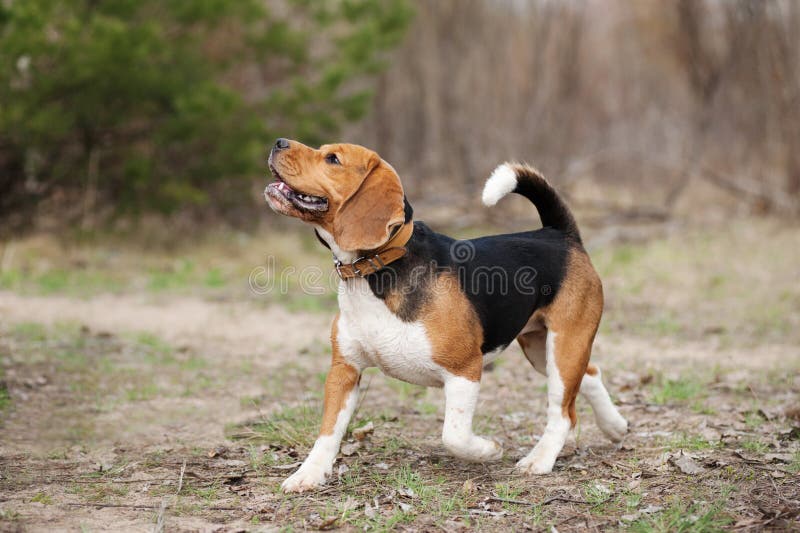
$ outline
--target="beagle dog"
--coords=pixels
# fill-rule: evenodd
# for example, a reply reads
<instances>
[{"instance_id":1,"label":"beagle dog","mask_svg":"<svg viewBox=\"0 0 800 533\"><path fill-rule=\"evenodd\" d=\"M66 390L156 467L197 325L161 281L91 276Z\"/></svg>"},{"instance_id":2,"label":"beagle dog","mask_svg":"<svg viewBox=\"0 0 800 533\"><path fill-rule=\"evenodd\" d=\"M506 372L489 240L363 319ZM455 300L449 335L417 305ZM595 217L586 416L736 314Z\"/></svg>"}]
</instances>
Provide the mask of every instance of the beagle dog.
<instances>
[{"instance_id":1,"label":"beagle dog","mask_svg":"<svg viewBox=\"0 0 800 533\"><path fill-rule=\"evenodd\" d=\"M613 441L621 441L629 426L612 403L597 366L589 364L592 345L603 311L602 285L584 248L576 222L563 200L536 170L523 164L502 163L490 176L483 191L483 203L491 207L511 191L529 199L538 210L543 229L457 241L414 220L397 172L375 152L353 144L331 144L315 149L281 137L270 150L269 166L275 179L264 192L271 209L311 224L321 242L332 251L335 267L341 279L338 292L339 312L331 325L332 363L325 382L323 415L319 436L303 465L281 485L285 492L301 492L319 487L330 473L356 404L361 373L367 367L377 367L391 377L419 385L443 387L446 402L442 438L445 448L461 459L479 462L500 460L503 448L495 441L473 434L472 422L479 391L482 368L516 339L533 368L547 377L547 423L540 441L516 466L523 474L549 474L576 420L575 401L579 391L590 402L600 429Z\"/></svg>"}]
</instances>

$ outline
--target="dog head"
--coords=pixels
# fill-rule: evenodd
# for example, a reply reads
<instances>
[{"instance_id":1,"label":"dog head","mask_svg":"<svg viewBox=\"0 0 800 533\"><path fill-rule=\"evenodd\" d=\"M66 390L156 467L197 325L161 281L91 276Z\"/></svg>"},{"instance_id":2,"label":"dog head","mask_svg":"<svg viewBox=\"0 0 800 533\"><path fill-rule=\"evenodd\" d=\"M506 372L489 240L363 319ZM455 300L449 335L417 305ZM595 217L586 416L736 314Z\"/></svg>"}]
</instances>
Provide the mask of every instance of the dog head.
<instances>
[{"instance_id":1,"label":"dog head","mask_svg":"<svg viewBox=\"0 0 800 533\"><path fill-rule=\"evenodd\" d=\"M393 168L376 153L361 146L350 144L331 144L315 149L298 142L280 138L270 151L269 166L276 181L268 185L264 195L271 208L278 213L294 217L321 228L331 235L340 249L347 251L375 250L388 240L394 228L404 222L404 194L399 177Z\"/></svg>"}]
</instances>

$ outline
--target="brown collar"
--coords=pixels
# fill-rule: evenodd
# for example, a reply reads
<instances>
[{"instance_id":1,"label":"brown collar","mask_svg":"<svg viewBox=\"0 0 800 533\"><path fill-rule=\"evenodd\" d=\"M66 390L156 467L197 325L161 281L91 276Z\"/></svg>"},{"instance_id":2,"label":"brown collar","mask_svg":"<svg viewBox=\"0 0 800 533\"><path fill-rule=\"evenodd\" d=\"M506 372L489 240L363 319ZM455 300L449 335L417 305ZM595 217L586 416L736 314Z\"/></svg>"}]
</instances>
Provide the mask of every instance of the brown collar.
<instances>
[{"instance_id":1,"label":"brown collar","mask_svg":"<svg viewBox=\"0 0 800 533\"><path fill-rule=\"evenodd\" d=\"M413 220L403 224L386 243L379 248L354 260L350 263L343 263L334 257L335 267L339 277L343 280L359 277L364 277L380 270L389 264L405 256L407 252L405 245L410 239L414 230Z\"/></svg>"}]
</instances>

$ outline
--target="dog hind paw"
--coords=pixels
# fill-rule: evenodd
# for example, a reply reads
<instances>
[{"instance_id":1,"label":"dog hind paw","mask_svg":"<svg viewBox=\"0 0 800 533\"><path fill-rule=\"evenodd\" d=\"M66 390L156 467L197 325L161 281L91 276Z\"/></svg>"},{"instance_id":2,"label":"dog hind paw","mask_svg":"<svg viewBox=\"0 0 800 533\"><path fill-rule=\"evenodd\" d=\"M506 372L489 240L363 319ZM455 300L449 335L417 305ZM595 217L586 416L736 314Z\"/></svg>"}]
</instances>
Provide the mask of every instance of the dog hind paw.
<instances>
[{"instance_id":1,"label":"dog hind paw","mask_svg":"<svg viewBox=\"0 0 800 533\"><path fill-rule=\"evenodd\" d=\"M599 426L604 435L612 441L615 442L620 442L628 432L629 426L627 420L617 413L615 417Z\"/></svg>"},{"instance_id":2,"label":"dog hind paw","mask_svg":"<svg viewBox=\"0 0 800 533\"><path fill-rule=\"evenodd\" d=\"M556 450L544 443L540 441L529 454L517 462L516 469L521 473L527 475L539 475L551 473L554 467L560 448Z\"/></svg>"},{"instance_id":3,"label":"dog hind paw","mask_svg":"<svg viewBox=\"0 0 800 533\"><path fill-rule=\"evenodd\" d=\"M516 463L516 470L525 475L538 475L549 474L553 470L554 463L543 458L533 458L525 457Z\"/></svg>"},{"instance_id":4,"label":"dog hind paw","mask_svg":"<svg viewBox=\"0 0 800 533\"><path fill-rule=\"evenodd\" d=\"M313 466L309 467L303 465L292 475L282 483L281 488L285 493L294 492L300 493L303 492L313 490L324 484L326 477L324 470Z\"/></svg>"}]
</instances>

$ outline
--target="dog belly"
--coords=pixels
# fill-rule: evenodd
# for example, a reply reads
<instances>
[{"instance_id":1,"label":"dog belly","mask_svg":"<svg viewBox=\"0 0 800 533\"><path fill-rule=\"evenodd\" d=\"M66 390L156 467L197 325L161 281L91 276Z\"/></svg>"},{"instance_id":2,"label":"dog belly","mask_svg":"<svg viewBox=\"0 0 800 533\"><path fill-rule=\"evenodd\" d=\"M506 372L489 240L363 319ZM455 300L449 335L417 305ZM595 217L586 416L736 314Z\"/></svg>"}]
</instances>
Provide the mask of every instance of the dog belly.
<instances>
[{"instance_id":1,"label":"dog belly","mask_svg":"<svg viewBox=\"0 0 800 533\"><path fill-rule=\"evenodd\" d=\"M441 386L443 382L443 369L433 361L431 344L423 324L415 322L404 322L388 309L382 300L375 297L367 286L364 290L340 291L339 297L340 313L337 342L344 357L359 368L378 367L388 376L421 386Z\"/></svg>"}]
</instances>

